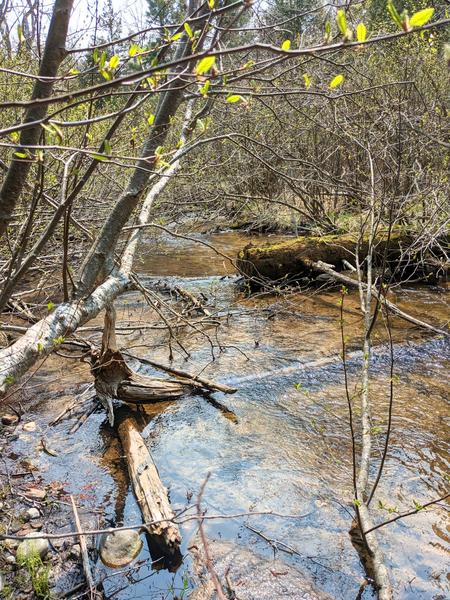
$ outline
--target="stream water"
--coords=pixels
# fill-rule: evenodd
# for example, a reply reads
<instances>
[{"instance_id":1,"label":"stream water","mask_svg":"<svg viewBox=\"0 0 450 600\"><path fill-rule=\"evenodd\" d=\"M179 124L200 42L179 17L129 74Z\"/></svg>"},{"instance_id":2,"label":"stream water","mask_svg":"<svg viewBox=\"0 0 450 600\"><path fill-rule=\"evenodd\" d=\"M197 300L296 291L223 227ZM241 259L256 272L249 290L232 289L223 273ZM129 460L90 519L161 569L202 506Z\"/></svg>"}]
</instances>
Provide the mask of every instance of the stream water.
<instances>
[{"instance_id":1,"label":"stream water","mask_svg":"<svg viewBox=\"0 0 450 600\"><path fill-rule=\"evenodd\" d=\"M210 514L232 514L251 511L271 511L293 516L289 518L267 515L211 521L205 525L209 539L234 545L236 561L245 561L248 551L272 561L273 548L246 525L273 539L285 541L295 553L277 552L277 558L291 571L298 571L331 597L341 600L356 599L365 575L348 533L352 521L351 449L342 365L339 361L310 364L340 353L339 294L336 290L316 290L310 293L246 298L237 286L232 263L205 246L163 235L156 240L149 238L142 248L136 268L143 281L160 280L206 296L211 310L220 312L222 327L209 326L207 336L189 328L180 333L180 340L189 357L174 343L174 366L237 386L238 392L233 396L214 395L237 415L237 424L204 398L195 396L149 408L143 432L175 509L183 509L192 493L194 498L207 473L211 473L203 500ZM448 374L448 345L444 340L428 336L401 321L393 320L395 367L393 430L387 462L374 505L374 518L378 523L427 501L443 496L448 488L449 445ZM50 428L49 422L91 379L86 366L56 357L49 359L32 380L37 388L26 419L38 423L36 432L22 432L8 449L9 455L34 462L42 485L60 485L87 508L103 509L102 524L137 523L142 519L129 485L120 449L102 413L93 414L78 432L69 436L70 421ZM396 598L407 600L436 600L450 597L449 564L450 538L445 506L437 506L379 529L379 539L392 575ZM176 573L152 570L145 546L133 570L120 574L98 564L107 597L120 599L188 597L183 588L192 589L193 560L188 550L195 533L194 521L182 526L184 562ZM376 349L371 378L371 395L374 408L375 454L381 449L389 396L389 351L382 322L375 332ZM399 290L396 301L413 314L442 322L449 316L445 293L429 288L415 288ZM137 354L168 363L167 333L160 329L142 329L120 334L119 343ZM136 293L128 293L118 304L118 324L153 324L157 318ZM345 331L350 351L360 349L361 323L357 295L350 293L345 301ZM232 257L250 238L236 232L199 237ZM357 353L349 362L351 392L355 389L360 363ZM59 456L50 456L38 449L42 435ZM289 588L283 598L304 598ZM270 598L263 588L251 598ZM67 578L61 580L68 589L75 583ZM368 586L360 598L373 597ZM283 578L278 561L276 577Z\"/></svg>"}]
</instances>

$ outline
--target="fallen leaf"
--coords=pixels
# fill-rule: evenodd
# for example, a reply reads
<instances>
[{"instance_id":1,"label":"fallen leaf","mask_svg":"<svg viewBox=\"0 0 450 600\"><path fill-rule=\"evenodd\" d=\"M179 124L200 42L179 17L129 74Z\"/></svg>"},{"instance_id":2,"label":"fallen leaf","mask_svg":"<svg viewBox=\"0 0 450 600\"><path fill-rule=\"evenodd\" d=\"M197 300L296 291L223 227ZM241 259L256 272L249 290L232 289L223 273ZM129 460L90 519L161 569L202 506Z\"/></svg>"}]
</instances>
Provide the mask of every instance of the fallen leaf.
<instances>
[{"instance_id":1,"label":"fallen leaf","mask_svg":"<svg viewBox=\"0 0 450 600\"><path fill-rule=\"evenodd\" d=\"M58 456L58 453L48 446L46 441L44 437L41 438L41 443L43 451L47 454L54 457Z\"/></svg>"},{"instance_id":2,"label":"fallen leaf","mask_svg":"<svg viewBox=\"0 0 450 600\"><path fill-rule=\"evenodd\" d=\"M42 500L46 497L47 493L44 489L32 487L27 490L26 489L25 495L30 498L38 500Z\"/></svg>"}]
</instances>

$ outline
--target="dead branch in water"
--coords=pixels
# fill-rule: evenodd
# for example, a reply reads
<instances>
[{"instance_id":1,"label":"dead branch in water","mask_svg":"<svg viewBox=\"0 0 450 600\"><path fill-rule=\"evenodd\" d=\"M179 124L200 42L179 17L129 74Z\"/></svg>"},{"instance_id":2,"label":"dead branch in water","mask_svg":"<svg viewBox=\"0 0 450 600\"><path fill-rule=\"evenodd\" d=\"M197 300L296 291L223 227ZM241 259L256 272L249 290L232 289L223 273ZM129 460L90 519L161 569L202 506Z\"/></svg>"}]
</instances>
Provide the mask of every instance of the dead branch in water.
<instances>
[{"instance_id":1,"label":"dead branch in water","mask_svg":"<svg viewBox=\"0 0 450 600\"><path fill-rule=\"evenodd\" d=\"M392 313L405 320L421 328L446 337L450 335L447 331L434 326L426 322L422 321L403 311L390 301L373 286L371 286L371 294L388 308ZM360 282L335 271L331 266L319 261L317 262L312 262L311 264L316 269L331 276L335 280L352 287L357 287L361 286L365 291L369 287L364 282Z\"/></svg>"},{"instance_id":2,"label":"dead branch in water","mask_svg":"<svg viewBox=\"0 0 450 600\"><path fill-rule=\"evenodd\" d=\"M79 534L79 543L81 550L81 554L83 565L83 569L89 589L89 597L93 600L97 598L101 598L102 596L97 589L92 575L86 540L84 535L81 535L82 529L75 501L71 494L70 498L75 521L76 529Z\"/></svg>"},{"instance_id":3,"label":"dead branch in water","mask_svg":"<svg viewBox=\"0 0 450 600\"><path fill-rule=\"evenodd\" d=\"M191 385L201 388L205 388L211 391L218 391L227 394L234 394L237 390L237 388L210 380L196 375L193 375L185 371L164 365L155 361L133 355L125 350L124 354L132 358L135 358L140 361L156 368L167 372L175 376L181 380L185 380L189 381Z\"/></svg>"}]
</instances>

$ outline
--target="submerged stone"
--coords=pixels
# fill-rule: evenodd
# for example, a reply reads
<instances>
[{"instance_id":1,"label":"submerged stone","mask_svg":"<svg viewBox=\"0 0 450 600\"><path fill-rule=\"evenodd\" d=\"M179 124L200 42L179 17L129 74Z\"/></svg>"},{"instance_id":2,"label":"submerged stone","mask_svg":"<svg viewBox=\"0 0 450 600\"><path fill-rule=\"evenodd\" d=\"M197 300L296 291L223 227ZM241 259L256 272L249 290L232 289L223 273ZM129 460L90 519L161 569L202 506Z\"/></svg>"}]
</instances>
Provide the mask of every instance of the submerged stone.
<instances>
[{"instance_id":1,"label":"submerged stone","mask_svg":"<svg viewBox=\"0 0 450 600\"><path fill-rule=\"evenodd\" d=\"M100 546L100 556L103 563L107 566L113 568L117 568L125 566L134 560L141 551L143 543L137 531L130 530L118 531L108 534L104 534L101 539Z\"/></svg>"},{"instance_id":2,"label":"submerged stone","mask_svg":"<svg viewBox=\"0 0 450 600\"><path fill-rule=\"evenodd\" d=\"M333 600L332 596L319 589L308 575L286 562L279 559L266 559L241 546L218 540L208 540L208 547L214 568L222 583L229 582L232 588L236 585L235 591L240 600L279 600L286 598L293 600ZM189 548L193 557L196 588L189 596L190 600L216 600L217 596L206 565L206 560L201 540L194 538Z\"/></svg>"}]
</instances>

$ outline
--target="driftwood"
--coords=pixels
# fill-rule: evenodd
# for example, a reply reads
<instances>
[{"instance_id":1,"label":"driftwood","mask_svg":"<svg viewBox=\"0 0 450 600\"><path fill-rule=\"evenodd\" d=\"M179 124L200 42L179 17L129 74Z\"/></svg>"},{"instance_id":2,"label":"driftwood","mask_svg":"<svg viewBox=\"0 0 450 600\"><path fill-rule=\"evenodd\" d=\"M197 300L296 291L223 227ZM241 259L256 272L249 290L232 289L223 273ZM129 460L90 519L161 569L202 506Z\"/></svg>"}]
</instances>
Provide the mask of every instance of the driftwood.
<instances>
[{"instance_id":1,"label":"driftwood","mask_svg":"<svg viewBox=\"0 0 450 600\"><path fill-rule=\"evenodd\" d=\"M182 370L173 368L151 360L139 357L138 360L144 363L174 375L178 380L188 384L189 386L208 390L212 392L217 391L226 394L234 394L238 389L225 384L215 382L200 376L194 375ZM138 358L133 355L125 351L125 354L133 358Z\"/></svg>"},{"instance_id":2,"label":"driftwood","mask_svg":"<svg viewBox=\"0 0 450 600\"><path fill-rule=\"evenodd\" d=\"M108 412L110 424L114 425L113 399L117 398L130 403L146 403L178 398L188 391L189 387L180 382L169 381L139 374L132 370L126 363L122 353L118 350L115 332L115 310L111 304L106 310L101 352L92 351L91 360L91 369L95 377L95 387L97 396Z\"/></svg>"},{"instance_id":3,"label":"driftwood","mask_svg":"<svg viewBox=\"0 0 450 600\"><path fill-rule=\"evenodd\" d=\"M156 561L163 559L157 566L178 566L182 559L180 548L181 536L177 525L173 522L174 514L169 502L167 491L161 481L156 467L138 428L136 421L131 417L126 417L120 420L117 428L127 462L131 481L136 498L141 510L148 534L148 540L152 558Z\"/></svg>"},{"instance_id":4,"label":"driftwood","mask_svg":"<svg viewBox=\"0 0 450 600\"><path fill-rule=\"evenodd\" d=\"M357 250L360 262L367 256L369 242L350 235L329 235L320 237L304 236L284 242L259 246L249 244L238 254L237 265L241 273L249 279L253 286L263 285L265 281L288 283L306 277L315 277L321 272L314 267L319 262L332 265L337 272L348 269L354 260ZM435 248L428 248L426 254L413 251L414 239L411 235L394 232L390 236L380 235L375 238L373 261L374 266L381 265L386 257L386 264L399 280L417 279L432 281L445 276L448 268L445 256L441 256L442 252L439 243Z\"/></svg>"}]
</instances>

